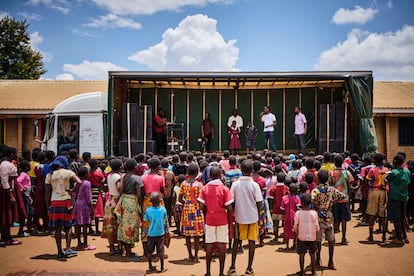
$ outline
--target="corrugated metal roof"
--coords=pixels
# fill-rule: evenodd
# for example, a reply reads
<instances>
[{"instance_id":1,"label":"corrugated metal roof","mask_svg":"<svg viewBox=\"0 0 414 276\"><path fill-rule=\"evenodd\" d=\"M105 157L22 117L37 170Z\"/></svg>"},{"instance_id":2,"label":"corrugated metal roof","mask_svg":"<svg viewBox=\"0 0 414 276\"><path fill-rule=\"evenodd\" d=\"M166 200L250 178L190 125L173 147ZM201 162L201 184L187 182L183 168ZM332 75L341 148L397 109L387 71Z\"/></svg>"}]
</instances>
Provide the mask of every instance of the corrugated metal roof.
<instances>
[{"instance_id":1,"label":"corrugated metal roof","mask_svg":"<svg viewBox=\"0 0 414 276\"><path fill-rule=\"evenodd\" d=\"M107 93L108 87L108 81L95 81L73 80L69 81L59 80L0 80L0 112L4 114L21 114L46 113L52 111L56 105L65 99L75 95L83 93L99 91Z\"/></svg>"},{"instance_id":2,"label":"corrugated metal roof","mask_svg":"<svg viewBox=\"0 0 414 276\"><path fill-rule=\"evenodd\" d=\"M414 82L374 82L373 93L373 106L375 114L382 111L380 110L401 110L401 112L407 109L414 109Z\"/></svg>"}]
</instances>

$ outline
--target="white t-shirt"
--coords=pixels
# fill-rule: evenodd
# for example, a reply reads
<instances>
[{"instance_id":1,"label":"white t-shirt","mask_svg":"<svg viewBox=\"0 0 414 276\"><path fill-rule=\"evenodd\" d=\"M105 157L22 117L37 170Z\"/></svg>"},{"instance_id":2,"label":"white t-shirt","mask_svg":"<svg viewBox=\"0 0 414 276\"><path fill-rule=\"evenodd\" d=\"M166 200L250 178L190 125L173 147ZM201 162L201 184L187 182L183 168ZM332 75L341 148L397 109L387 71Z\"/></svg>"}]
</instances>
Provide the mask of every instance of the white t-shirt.
<instances>
[{"instance_id":1,"label":"white t-shirt","mask_svg":"<svg viewBox=\"0 0 414 276\"><path fill-rule=\"evenodd\" d=\"M295 115L295 122L294 120L295 128L295 133L293 134L300 135L304 134L305 130L305 124L307 124L307 121L305 115L302 113L300 113Z\"/></svg>"},{"instance_id":2,"label":"white t-shirt","mask_svg":"<svg viewBox=\"0 0 414 276\"><path fill-rule=\"evenodd\" d=\"M235 204L234 215L235 213L235 221L240 224L250 224L258 222L258 215L257 202L263 201L263 199L259 185L253 181L252 177L247 176L243 176L233 183L230 190L233 196Z\"/></svg>"},{"instance_id":3,"label":"white t-shirt","mask_svg":"<svg viewBox=\"0 0 414 276\"><path fill-rule=\"evenodd\" d=\"M55 171L46 175L45 182L46 185L51 185L52 187L51 201L71 200L71 196L68 191L70 188L70 181L73 176L76 174L72 171L67 169L59 169Z\"/></svg>"},{"instance_id":4,"label":"white t-shirt","mask_svg":"<svg viewBox=\"0 0 414 276\"><path fill-rule=\"evenodd\" d=\"M243 120L241 116L239 115L236 116L232 115L228 118L227 126L230 127L231 127L233 121L236 121L236 127L238 128L242 128L243 126Z\"/></svg>"},{"instance_id":5,"label":"white t-shirt","mask_svg":"<svg viewBox=\"0 0 414 276\"><path fill-rule=\"evenodd\" d=\"M9 189L14 187L10 187L9 178L10 177L17 176L17 168L9 161L5 160L0 163L0 170L1 184L3 189Z\"/></svg>"},{"instance_id":6,"label":"white t-shirt","mask_svg":"<svg viewBox=\"0 0 414 276\"><path fill-rule=\"evenodd\" d=\"M264 124L264 127L263 132L269 132L274 131L274 127L273 124L276 120L276 118L274 114L272 113L267 113L269 114L264 114L261 119ZM269 127L266 127L267 126Z\"/></svg>"},{"instance_id":7,"label":"white t-shirt","mask_svg":"<svg viewBox=\"0 0 414 276\"><path fill-rule=\"evenodd\" d=\"M111 173L107 178L108 187L108 191L110 195L117 197L121 196L117 186L117 182L119 181L121 177L120 173Z\"/></svg>"}]
</instances>

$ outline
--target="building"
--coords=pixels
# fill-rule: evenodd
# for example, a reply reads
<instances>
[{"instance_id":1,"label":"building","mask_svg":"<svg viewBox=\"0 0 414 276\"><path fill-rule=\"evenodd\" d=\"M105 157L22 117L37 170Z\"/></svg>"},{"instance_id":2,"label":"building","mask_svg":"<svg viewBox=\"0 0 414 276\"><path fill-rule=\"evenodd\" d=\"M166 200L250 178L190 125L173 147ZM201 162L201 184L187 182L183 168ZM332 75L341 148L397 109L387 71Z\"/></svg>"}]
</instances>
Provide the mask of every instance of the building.
<instances>
[{"instance_id":1,"label":"building","mask_svg":"<svg viewBox=\"0 0 414 276\"><path fill-rule=\"evenodd\" d=\"M414 160L414 82L374 82L374 103L373 112L378 144L378 151L386 154L387 160L391 160L397 152L401 151L407 153L407 160Z\"/></svg>"}]
</instances>

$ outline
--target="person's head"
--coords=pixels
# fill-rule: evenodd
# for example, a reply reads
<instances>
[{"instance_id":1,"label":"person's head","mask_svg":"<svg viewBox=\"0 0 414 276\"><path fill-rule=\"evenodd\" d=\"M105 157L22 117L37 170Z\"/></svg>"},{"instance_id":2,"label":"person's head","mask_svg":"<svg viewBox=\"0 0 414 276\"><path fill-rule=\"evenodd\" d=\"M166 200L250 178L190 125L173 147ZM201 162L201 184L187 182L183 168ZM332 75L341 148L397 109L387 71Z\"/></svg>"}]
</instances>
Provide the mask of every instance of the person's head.
<instances>
[{"instance_id":1,"label":"person's head","mask_svg":"<svg viewBox=\"0 0 414 276\"><path fill-rule=\"evenodd\" d=\"M207 112L206 111L204 118L206 120L210 120L210 114Z\"/></svg>"},{"instance_id":2,"label":"person's head","mask_svg":"<svg viewBox=\"0 0 414 276\"><path fill-rule=\"evenodd\" d=\"M224 158L226 158L226 159L230 157L230 151L229 150L225 150L223 153Z\"/></svg>"},{"instance_id":3,"label":"person's head","mask_svg":"<svg viewBox=\"0 0 414 276\"><path fill-rule=\"evenodd\" d=\"M125 163L125 169L127 172L131 172L135 171L135 169L137 165L137 163L135 159L131 158L129 159L127 159Z\"/></svg>"},{"instance_id":4,"label":"person's head","mask_svg":"<svg viewBox=\"0 0 414 276\"><path fill-rule=\"evenodd\" d=\"M199 171L199 167L196 163L193 163L189 164L187 171L188 175L192 177L196 177L198 175Z\"/></svg>"},{"instance_id":5,"label":"person's head","mask_svg":"<svg viewBox=\"0 0 414 276\"><path fill-rule=\"evenodd\" d=\"M163 158L161 161L161 164L162 168L167 169L169 166L169 162L167 158Z\"/></svg>"},{"instance_id":6,"label":"person's head","mask_svg":"<svg viewBox=\"0 0 414 276\"><path fill-rule=\"evenodd\" d=\"M211 162L217 162L218 161L218 157L217 153L212 153L210 157Z\"/></svg>"},{"instance_id":7,"label":"person's head","mask_svg":"<svg viewBox=\"0 0 414 276\"><path fill-rule=\"evenodd\" d=\"M162 119L165 115L165 111L161 108L158 108L158 113L157 111L158 117L159 115Z\"/></svg>"},{"instance_id":8,"label":"person's head","mask_svg":"<svg viewBox=\"0 0 414 276\"><path fill-rule=\"evenodd\" d=\"M220 179L221 177L222 170L221 170L219 166L212 166L210 172L210 176L211 180L213 180Z\"/></svg>"},{"instance_id":9,"label":"person's head","mask_svg":"<svg viewBox=\"0 0 414 276\"><path fill-rule=\"evenodd\" d=\"M46 153L44 151L40 151L37 156L37 160L40 164L44 164L46 159Z\"/></svg>"},{"instance_id":10,"label":"person's head","mask_svg":"<svg viewBox=\"0 0 414 276\"><path fill-rule=\"evenodd\" d=\"M41 149L39 148L35 148L32 150L31 157L33 161L38 161L38 155L40 151L41 153Z\"/></svg>"},{"instance_id":11,"label":"person's head","mask_svg":"<svg viewBox=\"0 0 414 276\"><path fill-rule=\"evenodd\" d=\"M70 160L77 160L78 158L78 151L75 149L70 149L69 152L69 156Z\"/></svg>"},{"instance_id":12,"label":"person's head","mask_svg":"<svg viewBox=\"0 0 414 276\"><path fill-rule=\"evenodd\" d=\"M393 161L393 165L396 167L400 167L404 164L405 158L403 155L399 154L398 154L394 157Z\"/></svg>"},{"instance_id":13,"label":"person's head","mask_svg":"<svg viewBox=\"0 0 414 276\"><path fill-rule=\"evenodd\" d=\"M23 149L22 152L22 159L24 159L30 161L31 153L30 155L30 150L26 149Z\"/></svg>"},{"instance_id":14,"label":"person's head","mask_svg":"<svg viewBox=\"0 0 414 276\"><path fill-rule=\"evenodd\" d=\"M186 180L186 176L183 174L179 174L177 177L178 183L180 184Z\"/></svg>"},{"instance_id":15,"label":"person's head","mask_svg":"<svg viewBox=\"0 0 414 276\"><path fill-rule=\"evenodd\" d=\"M397 153L397 155L401 155L403 158L405 162L406 157L406 153L401 151Z\"/></svg>"},{"instance_id":16,"label":"person's head","mask_svg":"<svg viewBox=\"0 0 414 276\"><path fill-rule=\"evenodd\" d=\"M313 169L314 167L314 158L307 158L305 162L305 167L308 169Z\"/></svg>"},{"instance_id":17,"label":"person's head","mask_svg":"<svg viewBox=\"0 0 414 276\"><path fill-rule=\"evenodd\" d=\"M88 168L84 166L83 166L79 168L78 173L79 178L83 179L87 179L88 175Z\"/></svg>"},{"instance_id":18,"label":"person's head","mask_svg":"<svg viewBox=\"0 0 414 276\"><path fill-rule=\"evenodd\" d=\"M180 162L186 162L187 160L187 152L185 151L183 151L179 153L179 156Z\"/></svg>"},{"instance_id":19,"label":"person's head","mask_svg":"<svg viewBox=\"0 0 414 276\"><path fill-rule=\"evenodd\" d=\"M319 171L321 167L322 163L318 160L315 160L314 163L314 169L317 171Z\"/></svg>"},{"instance_id":20,"label":"person's head","mask_svg":"<svg viewBox=\"0 0 414 276\"><path fill-rule=\"evenodd\" d=\"M379 166L383 165L384 157L385 156L381 153L375 153L373 156L373 161L376 166Z\"/></svg>"},{"instance_id":21,"label":"person's head","mask_svg":"<svg viewBox=\"0 0 414 276\"><path fill-rule=\"evenodd\" d=\"M318 173L318 179L320 184L326 184L329 178L329 176L328 172L324 170L320 170Z\"/></svg>"},{"instance_id":22,"label":"person's head","mask_svg":"<svg viewBox=\"0 0 414 276\"><path fill-rule=\"evenodd\" d=\"M252 125L252 121L250 120L249 119L247 123L248 127L251 127Z\"/></svg>"},{"instance_id":23,"label":"person's head","mask_svg":"<svg viewBox=\"0 0 414 276\"><path fill-rule=\"evenodd\" d=\"M303 209L305 209L309 208L311 201L311 195L309 194L303 194L301 197L301 205Z\"/></svg>"},{"instance_id":24,"label":"person's head","mask_svg":"<svg viewBox=\"0 0 414 276\"><path fill-rule=\"evenodd\" d=\"M231 125L233 126L231 127L236 127L236 122L237 121L233 120Z\"/></svg>"},{"instance_id":25,"label":"person's head","mask_svg":"<svg viewBox=\"0 0 414 276\"><path fill-rule=\"evenodd\" d=\"M270 112L270 108L267 104L265 107L264 105L263 111L266 115L267 114Z\"/></svg>"},{"instance_id":26,"label":"person's head","mask_svg":"<svg viewBox=\"0 0 414 276\"><path fill-rule=\"evenodd\" d=\"M117 172L121 171L122 167L122 161L119 159L115 158L110 161L110 165L112 172Z\"/></svg>"},{"instance_id":27,"label":"person's head","mask_svg":"<svg viewBox=\"0 0 414 276\"><path fill-rule=\"evenodd\" d=\"M84 162L89 162L89 161L91 158L91 153L89 152L83 152L82 154L82 158Z\"/></svg>"},{"instance_id":28,"label":"person's head","mask_svg":"<svg viewBox=\"0 0 414 276\"><path fill-rule=\"evenodd\" d=\"M351 161L354 162L360 161L359 160L359 155L357 153L353 153L351 156Z\"/></svg>"},{"instance_id":29,"label":"person's head","mask_svg":"<svg viewBox=\"0 0 414 276\"><path fill-rule=\"evenodd\" d=\"M335 154L334 160L334 164L337 168L341 168L343 164L344 160L343 156L339 154L337 154L336 156Z\"/></svg>"},{"instance_id":30,"label":"person's head","mask_svg":"<svg viewBox=\"0 0 414 276\"><path fill-rule=\"evenodd\" d=\"M253 171L257 173L258 172L260 171L261 167L261 162L257 160L256 160L254 161L253 162Z\"/></svg>"},{"instance_id":31,"label":"person's head","mask_svg":"<svg viewBox=\"0 0 414 276\"><path fill-rule=\"evenodd\" d=\"M289 183L289 191L291 195L295 195L297 192L297 185L295 183L291 183L290 185Z\"/></svg>"},{"instance_id":32,"label":"person's head","mask_svg":"<svg viewBox=\"0 0 414 276\"><path fill-rule=\"evenodd\" d=\"M162 199L162 197L160 193L158 192L152 192L150 195L150 200L152 204L154 207L158 207Z\"/></svg>"},{"instance_id":33,"label":"person's head","mask_svg":"<svg viewBox=\"0 0 414 276\"><path fill-rule=\"evenodd\" d=\"M187 154L187 161L188 163L192 163L194 160L194 154L191 152Z\"/></svg>"},{"instance_id":34,"label":"person's head","mask_svg":"<svg viewBox=\"0 0 414 276\"><path fill-rule=\"evenodd\" d=\"M75 124L72 124L70 130L72 132L76 131L77 127Z\"/></svg>"},{"instance_id":35,"label":"person's head","mask_svg":"<svg viewBox=\"0 0 414 276\"><path fill-rule=\"evenodd\" d=\"M142 153L139 153L138 155L134 157L136 159L137 163L144 163L146 160L146 155Z\"/></svg>"},{"instance_id":36,"label":"person's head","mask_svg":"<svg viewBox=\"0 0 414 276\"><path fill-rule=\"evenodd\" d=\"M313 183L314 181L314 174L312 173L306 173L305 175L305 179L304 177L306 183L309 184Z\"/></svg>"},{"instance_id":37,"label":"person's head","mask_svg":"<svg viewBox=\"0 0 414 276\"><path fill-rule=\"evenodd\" d=\"M296 114L299 114L301 111L301 107L296 106L294 109L294 113Z\"/></svg>"},{"instance_id":38,"label":"person's head","mask_svg":"<svg viewBox=\"0 0 414 276\"><path fill-rule=\"evenodd\" d=\"M292 169L294 170L298 170L300 168L299 164L300 164L297 160L293 160L291 164L292 164Z\"/></svg>"},{"instance_id":39,"label":"person's head","mask_svg":"<svg viewBox=\"0 0 414 276\"><path fill-rule=\"evenodd\" d=\"M323 160L326 164L327 163L332 161L332 154L329 152L325 152L323 155Z\"/></svg>"},{"instance_id":40,"label":"person's head","mask_svg":"<svg viewBox=\"0 0 414 276\"><path fill-rule=\"evenodd\" d=\"M368 155L364 157L363 162L364 165L371 165L372 163L372 157L369 155Z\"/></svg>"},{"instance_id":41,"label":"person's head","mask_svg":"<svg viewBox=\"0 0 414 276\"><path fill-rule=\"evenodd\" d=\"M27 173L29 170L30 172L30 164L28 160L24 159L23 160L19 162L19 167L21 171Z\"/></svg>"},{"instance_id":42,"label":"person's head","mask_svg":"<svg viewBox=\"0 0 414 276\"><path fill-rule=\"evenodd\" d=\"M89 161L89 165L91 169L92 170L96 170L99 164L99 163L97 159L92 159Z\"/></svg>"},{"instance_id":43,"label":"person's head","mask_svg":"<svg viewBox=\"0 0 414 276\"><path fill-rule=\"evenodd\" d=\"M239 115L238 114L238 109L236 108L235 107L232 111L232 115L235 116Z\"/></svg>"},{"instance_id":44,"label":"person's head","mask_svg":"<svg viewBox=\"0 0 414 276\"><path fill-rule=\"evenodd\" d=\"M229 164L231 167L235 167L237 164L237 160L235 156L230 156L229 159Z\"/></svg>"},{"instance_id":45,"label":"person's head","mask_svg":"<svg viewBox=\"0 0 414 276\"><path fill-rule=\"evenodd\" d=\"M241 164L241 170L243 175L246 176L250 176L253 170L253 162L250 160L244 160Z\"/></svg>"},{"instance_id":46,"label":"person's head","mask_svg":"<svg viewBox=\"0 0 414 276\"><path fill-rule=\"evenodd\" d=\"M161 164L159 159L157 158L152 158L148 161L148 165L151 170L151 171L155 172L159 171L160 167Z\"/></svg>"},{"instance_id":47,"label":"person's head","mask_svg":"<svg viewBox=\"0 0 414 276\"><path fill-rule=\"evenodd\" d=\"M302 182L299 183L299 191L301 194L306 193L307 189L308 189L308 185L307 183L302 181Z\"/></svg>"},{"instance_id":48,"label":"person's head","mask_svg":"<svg viewBox=\"0 0 414 276\"><path fill-rule=\"evenodd\" d=\"M276 174L277 182L280 183L284 183L286 177L285 173L281 172L279 172Z\"/></svg>"},{"instance_id":49,"label":"person's head","mask_svg":"<svg viewBox=\"0 0 414 276\"><path fill-rule=\"evenodd\" d=\"M284 183L287 187L291 186L289 185L293 183L292 182L291 177L285 177Z\"/></svg>"},{"instance_id":50,"label":"person's head","mask_svg":"<svg viewBox=\"0 0 414 276\"><path fill-rule=\"evenodd\" d=\"M2 149L3 157L10 161L12 160L16 160L17 158L17 149L13 147L5 146Z\"/></svg>"},{"instance_id":51,"label":"person's head","mask_svg":"<svg viewBox=\"0 0 414 276\"><path fill-rule=\"evenodd\" d=\"M49 163L53 161L55 157L55 152L50 150L49 150L45 152L45 159L47 163Z\"/></svg>"}]
</instances>

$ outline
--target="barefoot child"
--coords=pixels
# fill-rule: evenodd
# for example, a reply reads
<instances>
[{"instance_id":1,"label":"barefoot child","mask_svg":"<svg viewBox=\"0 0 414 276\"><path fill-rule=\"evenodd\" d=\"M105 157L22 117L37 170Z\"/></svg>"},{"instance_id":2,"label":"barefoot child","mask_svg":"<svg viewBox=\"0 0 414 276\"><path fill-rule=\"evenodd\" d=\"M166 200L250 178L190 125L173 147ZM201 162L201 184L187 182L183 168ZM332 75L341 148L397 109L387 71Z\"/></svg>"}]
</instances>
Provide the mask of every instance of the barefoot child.
<instances>
[{"instance_id":1,"label":"barefoot child","mask_svg":"<svg viewBox=\"0 0 414 276\"><path fill-rule=\"evenodd\" d=\"M206 223L205 227L206 229L205 239L206 257L206 276L211 276L210 272L212 253L215 242L219 250L220 276L224 276L225 247L228 242L228 222L226 210L231 212L232 208L233 199L229 189L221 182L221 169L217 166L212 166L210 172L210 180L202 190L198 200L200 203L202 209L206 210Z\"/></svg>"},{"instance_id":2,"label":"barefoot child","mask_svg":"<svg viewBox=\"0 0 414 276\"><path fill-rule=\"evenodd\" d=\"M188 171L189 179L181 184L179 196L179 200L183 205L182 220L182 233L186 238L186 242L188 253L188 261L199 263L198 253L200 236L201 238L204 234L204 216L200 208L199 203L197 200L203 187L202 183L196 180L198 173L199 169L197 164L193 163L188 166ZM192 247L191 238L195 239L194 240L194 256L192 253Z\"/></svg>"},{"instance_id":3,"label":"barefoot child","mask_svg":"<svg viewBox=\"0 0 414 276\"><path fill-rule=\"evenodd\" d=\"M292 183L289 186L289 195L285 195L282 199L281 208L285 212L284 217L284 238L286 245L286 251L290 249L292 250L295 246L296 238L295 234L293 230L295 213L300 206L300 198L296 195L297 189L297 185ZM293 247L289 249L289 240L293 239Z\"/></svg>"},{"instance_id":4,"label":"barefoot child","mask_svg":"<svg viewBox=\"0 0 414 276\"><path fill-rule=\"evenodd\" d=\"M316 256L315 254L317 246L316 239L317 233L319 230L318 216L315 210L311 210L309 206L311 202L311 195L306 193L301 195L301 203L302 209L295 213L294 224L294 231L297 237L297 251L299 255L300 270L299 274L304 276L304 257L308 251L311 259L312 275L315 275L316 271L316 264L315 260Z\"/></svg>"},{"instance_id":5,"label":"barefoot child","mask_svg":"<svg viewBox=\"0 0 414 276\"><path fill-rule=\"evenodd\" d=\"M152 265L152 255L155 249L158 257L160 261L160 272L164 272L168 270L164 266L164 235L169 232L168 219L167 212L165 207L159 205L162 200L161 193L157 192L152 192L150 195L150 199L152 206L148 207L145 212L144 220L149 222L148 236L147 249L147 255L149 268L149 272L156 272L156 267Z\"/></svg>"},{"instance_id":6,"label":"barefoot child","mask_svg":"<svg viewBox=\"0 0 414 276\"><path fill-rule=\"evenodd\" d=\"M92 250L96 248L96 247L92 245L88 245L87 235L88 237L87 229L91 222L91 218L93 214L92 200L91 183L87 180L88 174L88 169L85 167L81 167L78 171L79 178L83 181L76 193L75 197L76 199L74 209L76 224L76 232L78 235L78 249ZM83 243L81 243L81 231L83 235Z\"/></svg>"}]
</instances>

